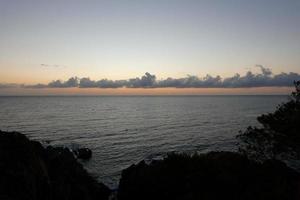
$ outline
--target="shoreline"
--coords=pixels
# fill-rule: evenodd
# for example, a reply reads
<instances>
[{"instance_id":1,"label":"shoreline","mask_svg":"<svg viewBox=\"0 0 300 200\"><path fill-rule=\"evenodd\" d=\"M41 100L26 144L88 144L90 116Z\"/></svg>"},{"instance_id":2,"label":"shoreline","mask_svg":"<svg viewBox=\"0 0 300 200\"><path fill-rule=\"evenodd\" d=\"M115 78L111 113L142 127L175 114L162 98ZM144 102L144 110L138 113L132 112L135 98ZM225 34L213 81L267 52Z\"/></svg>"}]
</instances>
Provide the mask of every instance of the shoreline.
<instances>
[{"instance_id":1,"label":"shoreline","mask_svg":"<svg viewBox=\"0 0 300 200\"><path fill-rule=\"evenodd\" d=\"M300 197L297 193L300 185L300 174L289 168L283 163L279 161L266 161L263 163L257 163L240 154L232 152L210 152L203 154L184 154L172 153L159 160L153 160L148 163L142 161L127 168L122 171L118 189L109 188L103 184L98 182L87 172L69 149L60 147L43 147L40 142L30 140L23 134L16 132L6 132L0 131L0 164L1 170L0 183L4 181L9 183L0 187L0 196L15 196L17 200L19 195L27 195L29 199L33 200L44 199L79 199L83 200L90 199L116 199L120 200L151 199L158 199L164 196L164 199L173 199L176 197L182 197L179 199L185 199L189 196L193 196L193 199L203 196L209 195L205 199L212 199L224 197L224 195L229 198L236 199L232 194L235 193L245 197L245 199L268 197L263 199L295 199ZM22 165L24 170L21 174L19 169L13 167ZM66 193L56 192L65 190L64 187L72 189ZM26 189L28 185L24 182L30 183L33 187ZM5 194L5 192L17 190L21 191ZM247 190L238 189L242 184ZM17 185L24 185L20 189ZM12 171L15 176L9 175ZM186 184L191 185L186 188ZM161 191L161 187L166 188ZM13 187L8 190L7 187ZM16 180L24 180L21 182ZM30 182L35 179L36 181Z\"/></svg>"}]
</instances>

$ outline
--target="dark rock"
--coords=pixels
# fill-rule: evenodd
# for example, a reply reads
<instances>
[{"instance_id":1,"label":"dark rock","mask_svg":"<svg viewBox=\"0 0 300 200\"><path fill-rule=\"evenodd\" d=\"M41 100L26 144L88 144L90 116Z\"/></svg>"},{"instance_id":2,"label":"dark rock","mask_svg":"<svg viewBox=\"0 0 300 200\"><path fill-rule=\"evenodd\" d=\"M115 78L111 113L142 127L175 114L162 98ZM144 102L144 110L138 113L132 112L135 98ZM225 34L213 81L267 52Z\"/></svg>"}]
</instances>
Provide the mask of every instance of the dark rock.
<instances>
[{"instance_id":1,"label":"dark rock","mask_svg":"<svg viewBox=\"0 0 300 200\"><path fill-rule=\"evenodd\" d=\"M226 152L213 152L206 154L195 155L177 154L172 154L163 160L157 161L147 164L143 161L124 170L120 181L118 197L119 200L136 200L140 199L147 200L159 199L170 200L192 200L196 199L207 200L227 199L236 200L272 200L292 200L300 199L300 175L296 172L288 167L282 162L271 160L264 163L258 163L250 160L246 157L236 153Z\"/></svg>"},{"instance_id":2,"label":"dark rock","mask_svg":"<svg viewBox=\"0 0 300 200\"><path fill-rule=\"evenodd\" d=\"M80 149L76 149L74 152L77 157L77 158L85 160L90 159L92 155L92 151L88 148L78 148Z\"/></svg>"},{"instance_id":3,"label":"dark rock","mask_svg":"<svg viewBox=\"0 0 300 200\"><path fill-rule=\"evenodd\" d=\"M0 131L0 199L29 200L74 200L80 199L81 200L107 199L110 194L110 189L103 184L97 182L94 178L90 176L80 163L78 163L73 154L68 148L55 148L50 146L45 148L38 142L29 140L26 136L16 132L4 132Z\"/></svg>"}]
</instances>

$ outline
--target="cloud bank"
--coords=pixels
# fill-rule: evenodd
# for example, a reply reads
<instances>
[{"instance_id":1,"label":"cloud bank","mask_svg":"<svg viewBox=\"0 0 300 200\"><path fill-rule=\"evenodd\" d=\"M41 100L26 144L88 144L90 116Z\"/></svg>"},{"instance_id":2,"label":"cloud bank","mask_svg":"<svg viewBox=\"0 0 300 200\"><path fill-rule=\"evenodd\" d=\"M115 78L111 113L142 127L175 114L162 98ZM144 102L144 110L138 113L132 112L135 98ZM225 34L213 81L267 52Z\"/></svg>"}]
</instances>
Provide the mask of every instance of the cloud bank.
<instances>
[{"instance_id":1,"label":"cloud bank","mask_svg":"<svg viewBox=\"0 0 300 200\"><path fill-rule=\"evenodd\" d=\"M206 75L205 77L201 77L189 75L183 78L170 78L159 80L153 75L147 72L141 77L133 78L125 80L108 80L110 79L92 80L87 77L80 78L76 77L70 77L67 81L55 80L47 84L24 85L10 84L0 84L0 88L20 87L23 88L69 88L73 87L84 88L120 88L124 87L129 88L165 88L169 87L178 88L240 88L263 87L286 87L293 86L293 82L296 80L300 80L300 74L292 72L287 73L273 74L271 70L260 65L257 65L261 71L255 74L249 71L244 75L236 74L232 77L224 78L217 76Z\"/></svg>"}]
</instances>

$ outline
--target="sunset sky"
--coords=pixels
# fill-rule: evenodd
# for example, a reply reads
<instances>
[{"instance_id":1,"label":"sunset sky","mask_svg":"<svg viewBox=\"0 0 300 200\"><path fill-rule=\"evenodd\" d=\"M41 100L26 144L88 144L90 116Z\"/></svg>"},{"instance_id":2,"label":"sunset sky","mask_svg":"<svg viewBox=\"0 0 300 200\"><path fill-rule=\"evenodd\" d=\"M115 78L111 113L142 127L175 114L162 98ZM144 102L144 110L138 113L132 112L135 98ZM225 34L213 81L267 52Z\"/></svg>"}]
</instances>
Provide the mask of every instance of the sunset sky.
<instances>
[{"instance_id":1,"label":"sunset sky","mask_svg":"<svg viewBox=\"0 0 300 200\"><path fill-rule=\"evenodd\" d=\"M71 77L88 77L93 80L98 80L106 78L110 80L120 80L141 77L147 72L155 75L157 80L165 79L169 77L176 79L192 75L203 77L209 74L215 77L220 74L221 78L231 77L238 73L243 77L250 69L254 74L263 72L255 65L261 65L272 70L273 74L288 73L300 73L300 0L200 0L196 1L186 0L122 0L118 1L82 0L0 0L0 84L19 84L32 85L40 83L47 84L53 80L67 80ZM37 89L0 87L0 95L11 94L66 94L73 93L102 94L100 89L94 92L95 89L48 89ZM179 90L158 88L153 90L153 94L177 94ZM270 93L285 93L289 89L273 87L269 89L262 89ZM183 93L194 94L191 88L182 88ZM144 89L136 89L136 94L145 93ZM126 89L107 89L104 91L122 91ZM197 94L204 93L194 88ZM221 87L214 93L220 93Z\"/></svg>"}]
</instances>

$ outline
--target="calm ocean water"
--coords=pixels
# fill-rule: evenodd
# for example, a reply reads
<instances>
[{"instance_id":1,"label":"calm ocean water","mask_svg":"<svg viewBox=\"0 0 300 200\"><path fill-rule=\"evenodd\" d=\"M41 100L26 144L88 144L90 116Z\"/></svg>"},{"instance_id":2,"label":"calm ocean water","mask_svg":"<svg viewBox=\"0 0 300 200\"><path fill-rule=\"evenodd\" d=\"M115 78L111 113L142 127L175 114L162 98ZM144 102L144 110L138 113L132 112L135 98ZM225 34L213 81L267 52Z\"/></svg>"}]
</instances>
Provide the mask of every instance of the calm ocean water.
<instances>
[{"instance_id":1,"label":"calm ocean water","mask_svg":"<svg viewBox=\"0 0 300 200\"><path fill-rule=\"evenodd\" d=\"M287 96L160 96L108 97L103 96L99 97L0 97L0 129L7 131L19 131L34 139L41 141L50 141L50 145L78 146L89 147L94 152L91 160L82 164L101 181L111 186L116 186L121 170L143 159L151 159L172 151L181 152L203 152L211 150L235 150L235 138L239 130L243 130L250 125L257 125L256 117L261 114L274 111L278 104L287 100Z\"/></svg>"}]
</instances>

